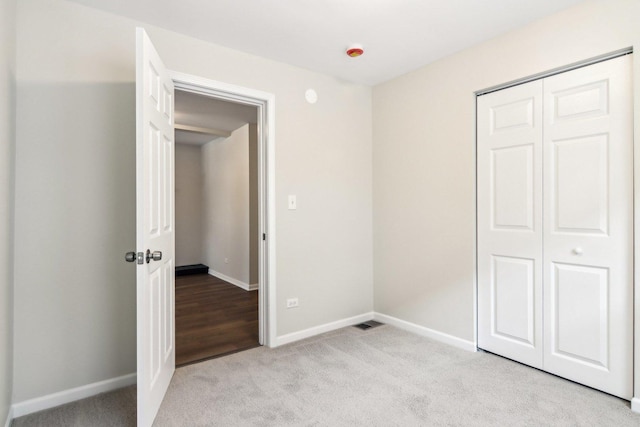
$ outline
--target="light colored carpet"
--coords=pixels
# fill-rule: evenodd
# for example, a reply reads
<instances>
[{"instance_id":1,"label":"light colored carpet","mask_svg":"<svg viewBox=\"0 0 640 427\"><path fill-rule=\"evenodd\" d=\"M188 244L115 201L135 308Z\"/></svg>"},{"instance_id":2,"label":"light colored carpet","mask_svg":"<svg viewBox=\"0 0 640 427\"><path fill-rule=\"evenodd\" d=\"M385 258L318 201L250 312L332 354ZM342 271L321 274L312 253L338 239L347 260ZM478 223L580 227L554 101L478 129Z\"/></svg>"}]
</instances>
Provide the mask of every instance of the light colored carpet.
<instances>
[{"instance_id":1,"label":"light colored carpet","mask_svg":"<svg viewBox=\"0 0 640 427\"><path fill-rule=\"evenodd\" d=\"M354 328L346 328L275 349L258 348L177 369L154 426L457 426L640 426L640 415L630 411L628 402L491 354L466 352L386 325L365 331ZM14 420L14 426L131 426L135 424L135 387L130 387Z\"/></svg>"}]
</instances>

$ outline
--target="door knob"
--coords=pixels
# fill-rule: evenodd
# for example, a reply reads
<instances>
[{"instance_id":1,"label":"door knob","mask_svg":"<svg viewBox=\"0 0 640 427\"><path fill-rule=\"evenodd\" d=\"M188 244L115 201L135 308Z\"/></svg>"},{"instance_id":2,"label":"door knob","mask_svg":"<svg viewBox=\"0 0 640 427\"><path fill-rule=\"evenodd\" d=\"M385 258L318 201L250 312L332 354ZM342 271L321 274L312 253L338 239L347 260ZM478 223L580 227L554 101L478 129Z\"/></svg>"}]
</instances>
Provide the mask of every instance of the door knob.
<instances>
[{"instance_id":1,"label":"door knob","mask_svg":"<svg viewBox=\"0 0 640 427\"><path fill-rule=\"evenodd\" d=\"M154 251L152 254L151 252L148 248L147 250L146 253L146 262L148 263L152 260L156 261L160 261L162 258L162 252L160 251Z\"/></svg>"},{"instance_id":2,"label":"door knob","mask_svg":"<svg viewBox=\"0 0 640 427\"><path fill-rule=\"evenodd\" d=\"M141 252L135 253L137 252L127 252L125 256L125 260L128 262L136 262L136 260L138 264L143 264L143 260L144 254Z\"/></svg>"},{"instance_id":3,"label":"door knob","mask_svg":"<svg viewBox=\"0 0 640 427\"><path fill-rule=\"evenodd\" d=\"M577 247L573 249L573 253L576 255L582 255L583 253L583 249L581 247Z\"/></svg>"}]
</instances>

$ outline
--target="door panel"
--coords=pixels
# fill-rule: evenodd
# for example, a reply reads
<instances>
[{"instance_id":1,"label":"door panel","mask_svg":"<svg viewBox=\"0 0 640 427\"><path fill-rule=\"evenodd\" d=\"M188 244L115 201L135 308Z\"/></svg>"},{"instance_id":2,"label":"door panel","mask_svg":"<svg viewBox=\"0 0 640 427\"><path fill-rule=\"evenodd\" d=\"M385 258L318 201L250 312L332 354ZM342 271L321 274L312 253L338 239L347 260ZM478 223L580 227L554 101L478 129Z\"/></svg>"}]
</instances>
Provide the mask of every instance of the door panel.
<instances>
[{"instance_id":1,"label":"door panel","mask_svg":"<svg viewBox=\"0 0 640 427\"><path fill-rule=\"evenodd\" d=\"M138 427L151 426L161 403L175 369L174 302L174 170L173 83L145 31L139 28L137 32L136 71L136 98L137 146L136 159L137 181L137 251L162 252L161 260L147 259L137 267L137 409Z\"/></svg>"},{"instance_id":2,"label":"door panel","mask_svg":"<svg viewBox=\"0 0 640 427\"><path fill-rule=\"evenodd\" d=\"M565 120L584 119L608 114L608 97L609 99L608 79L570 87L557 91L552 94L551 102L553 107L553 112L551 118L551 123L557 123Z\"/></svg>"},{"instance_id":3,"label":"door panel","mask_svg":"<svg viewBox=\"0 0 640 427\"><path fill-rule=\"evenodd\" d=\"M491 134L502 132L512 131L519 128L534 128L534 122L533 112L534 102L534 97L526 97L523 99L518 99L514 101L508 101L503 104L490 107Z\"/></svg>"},{"instance_id":4,"label":"door panel","mask_svg":"<svg viewBox=\"0 0 640 427\"><path fill-rule=\"evenodd\" d=\"M539 171L542 158L541 98L542 83L537 81L478 97L478 344L481 348L509 357L538 368L542 367L542 234L541 229L542 207L541 199L542 177Z\"/></svg>"},{"instance_id":5,"label":"door panel","mask_svg":"<svg viewBox=\"0 0 640 427\"><path fill-rule=\"evenodd\" d=\"M520 229L532 231L533 227L534 193L534 178L533 174L534 160L532 144L491 150L490 177L491 181L491 197L495 203L492 207L494 229Z\"/></svg>"},{"instance_id":6,"label":"door panel","mask_svg":"<svg viewBox=\"0 0 640 427\"><path fill-rule=\"evenodd\" d=\"M535 315L534 310L534 260L508 257L501 257L493 256L493 262L491 290L492 317L491 331L492 335L516 341L533 347L535 343L534 338Z\"/></svg>"},{"instance_id":7,"label":"door panel","mask_svg":"<svg viewBox=\"0 0 640 427\"><path fill-rule=\"evenodd\" d=\"M547 78L544 82L545 115L544 120L544 170L554 172L544 176L544 279L545 370L627 399L632 398L632 200L632 135L631 56L621 57Z\"/></svg>"},{"instance_id":8,"label":"door panel","mask_svg":"<svg viewBox=\"0 0 640 427\"><path fill-rule=\"evenodd\" d=\"M567 359L608 369L608 315L607 311L609 290L608 269L604 268L579 266L566 264L554 263L553 267L552 281L549 288L551 292L549 300L551 304L550 310L553 314L550 327L551 335L549 342L551 346L551 352Z\"/></svg>"},{"instance_id":9,"label":"door panel","mask_svg":"<svg viewBox=\"0 0 640 427\"><path fill-rule=\"evenodd\" d=\"M608 134L600 134L556 141L552 141L552 152L550 153L551 173L549 177L552 181L549 186L551 192L548 196L553 209L550 220L555 232L578 233L589 233L605 235L608 233L609 199L608 179L609 175L608 154Z\"/></svg>"}]
</instances>

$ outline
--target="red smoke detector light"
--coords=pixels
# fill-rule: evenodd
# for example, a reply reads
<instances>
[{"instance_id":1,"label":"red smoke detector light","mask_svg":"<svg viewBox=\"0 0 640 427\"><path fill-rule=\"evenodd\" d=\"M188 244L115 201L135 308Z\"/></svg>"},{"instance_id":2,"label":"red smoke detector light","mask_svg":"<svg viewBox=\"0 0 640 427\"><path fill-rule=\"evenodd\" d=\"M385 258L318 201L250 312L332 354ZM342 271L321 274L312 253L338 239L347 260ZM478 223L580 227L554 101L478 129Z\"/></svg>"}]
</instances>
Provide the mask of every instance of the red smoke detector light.
<instances>
[{"instance_id":1,"label":"red smoke detector light","mask_svg":"<svg viewBox=\"0 0 640 427\"><path fill-rule=\"evenodd\" d=\"M346 53L348 56L353 58L361 56L364 52L363 48L360 46L352 46L347 49Z\"/></svg>"}]
</instances>

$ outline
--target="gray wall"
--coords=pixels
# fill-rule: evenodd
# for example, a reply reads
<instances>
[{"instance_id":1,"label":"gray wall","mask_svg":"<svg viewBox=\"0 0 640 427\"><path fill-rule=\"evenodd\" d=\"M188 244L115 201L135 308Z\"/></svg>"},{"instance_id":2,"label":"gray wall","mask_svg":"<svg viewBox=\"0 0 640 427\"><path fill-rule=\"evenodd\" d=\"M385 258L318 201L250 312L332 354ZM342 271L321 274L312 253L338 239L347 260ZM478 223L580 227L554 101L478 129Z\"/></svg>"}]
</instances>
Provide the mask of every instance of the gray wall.
<instances>
[{"instance_id":1,"label":"gray wall","mask_svg":"<svg viewBox=\"0 0 640 427\"><path fill-rule=\"evenodd\" d=\"M15 402L21 401L135 372L135 265L123 262L124 253L135 248L135 178L134 71L135 29L138 22L61 0L25 0L18 3L17 89L17 124L15 308ZM276 288L277 335L282 335L371 311L373 306L372 280L372 241L371 88L231 50L151 26L145 27L169 69L274 93L276 100ZM306 104L303 93L311 86L321 95L315 105ZM287 194L298 194L298 211L287 211ZM301 307L287 311L285 301L298 296Z\"/></svg>"},{"instance_id":2,"label":"gray wall","mask_svg":"<svg viewBox=\"0 0 640 427\"><path fill-rule=\"evenodd\" d=\"M11 405L13 377L13 229L14 194L15 105L16 99L15 77L16 33L15 14L16 0L0 0L0 163L0 425L5 424Z\"/></svg>"},{"instance_id":3,"label":"gray wall","mask_svg":"<svg viewBox=\"0 0 640 427\"><path fill-rule=\"evenodd\" d=\"M204 263L203 242L203 220L202 216L203 204L203 189L202 148L196 145L176 144L175 149L175 219L176 223L175 248L176 266L180 266Z\"/></svg>"},{"instance_id":4,"label":"gray wall","mask_svg":"<svg viewBox=\"0 0 640 427\"><path fill-rule=\"evenodd\" d=\"M250 285L250 222L249 125L247 124L232 132L228 138L215 140L202 146L202 157L204 176L203 194L204 248L206 263L212 270L237 280L247 285Z\"/></svg>"},{"instance_id":5,"label":"gray wall","mask_svg":"<svg viewBox=\"0 0 640 427\"><path fill-rule=\"evenodd\" d=\"M374 149L374 294L376 311L470 341L474 341L475 157L475 91L631 46L640 46L638 23L640 4L637 0L609 0L584 3L375 87L373 99Z\"/></svg>"}]
</instances>

